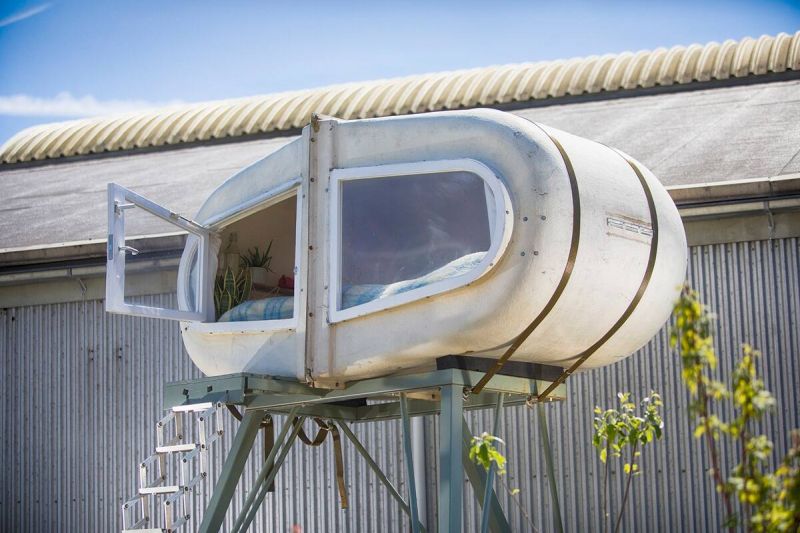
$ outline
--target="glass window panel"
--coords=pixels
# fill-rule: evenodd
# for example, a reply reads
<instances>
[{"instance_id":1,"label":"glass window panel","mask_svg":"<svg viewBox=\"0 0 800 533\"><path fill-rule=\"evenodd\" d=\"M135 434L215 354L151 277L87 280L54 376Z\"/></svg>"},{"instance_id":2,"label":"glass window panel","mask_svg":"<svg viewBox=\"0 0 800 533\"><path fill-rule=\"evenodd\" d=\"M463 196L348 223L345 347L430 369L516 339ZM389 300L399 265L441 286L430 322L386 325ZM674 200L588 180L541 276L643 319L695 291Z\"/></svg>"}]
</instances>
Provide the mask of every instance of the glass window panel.
<instances>
[{"instance_id":1,"label":"glass window panel","mask_svg":"<svg viewBox=\"0 0 800 533\"><path fill-rule=\"evenodd\" d=\"M427 174L348 180L341 184L340 310L374 300L420 288L442 280L463 274L476 267L490 247L491 237L490 211L494 201L482 178L471 172L454 171Z\"/></svg>"}]
</instances>

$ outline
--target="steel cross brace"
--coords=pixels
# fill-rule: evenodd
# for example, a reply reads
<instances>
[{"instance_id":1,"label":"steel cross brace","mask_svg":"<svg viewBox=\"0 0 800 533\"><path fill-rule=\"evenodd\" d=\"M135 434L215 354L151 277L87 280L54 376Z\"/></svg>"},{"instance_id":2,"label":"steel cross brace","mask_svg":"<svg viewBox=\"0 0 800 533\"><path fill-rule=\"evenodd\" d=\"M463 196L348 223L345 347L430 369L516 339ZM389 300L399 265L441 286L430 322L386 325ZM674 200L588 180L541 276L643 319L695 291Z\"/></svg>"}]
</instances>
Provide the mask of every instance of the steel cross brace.
<instances>
[{"instance_id":1,"label":"steel cross brace","mask_svg":"<svg viewBox=\"0 0 800 533\"><path fill-rule=\"evenodd\" d=\"M166 384L164 393L165 407L212 401L220 401L228 404L245 405L250 409L262 409L274 414L284 414L296 406L300 407L297 414L352 422L394 419L400 418L400 402L354 406L346 403L369 398L395 398L401 393L412 393L419 398L430 392L429 399L409 399L409 416L439 413L438 391L450 385L468 388L479 381L484 373L459 369L443 369L410 374L367 379L346 384L340 389L322 389L294 380L249 374L234 374ZM548 381L501 375L495 375L485 388L485 393L473 395L463 402L463 410L490 408L496 404L496 394L500 392L508 394L505 405L518 405L525 402L534 384L539 389L551 385ZM566 387L561 385L550 396L554 399L564 399Z\"/></svg>"},{"instance_id":2,"label":"steel cross brace","mask_svg":"<svg viewBox=\"0 0 800 533\"><path fill-rule=\"evenodd\" d=\"M260 494L263 487L269 488L282 463L283 459L290 448L299 431L302 420L295 424L294 411L286 419L283 427L264 463L243 506L239 516L234 524L232 531L245 531L252 519L250 515L251 508L257 510L264 496ZM285 447L286 453L281 450L279 461L274 461L290 428L294 428Z\"/></svg>"},{"instance_id":3,"label":"steel cross brace","mask_svg":"<svg viewBox=\"0 0 800 533\"><path fill-rule=\"evenodd\" d=\"M413 469L409 468L409 500L405 501L353 433L346 422L366 422L402 418L404 430L404 448L408 467L412 462L409 434L410 417L438 414L439 437L438 530L443 533L460 533L462 528L462 503L465 472L473 486L476 497L488 515L488 526L494 532L510 531L510 527L486 474L467 458L470 434L463 415L466 410L524 404L533 391L550 386L547 380L496 374L486 385L484 392L464 397L464 390L476 384L483 376L482 372L458 368L436 370L363 380L345 384L340 389L320 389L299 381L247 374L236 374L168 384L165 388L166 407L198 403L212 400L247 407L199 530L205 533L219 531L257 434L262 418L268 414L288 414L289 418L262 469L233 531L244 531L250 524L285 458L300 427L293 419L314 416L334 421L409 517L414 531L424 531L417 515ZM562 383L549 399L565 398L565 387ZM395 401L368 404L367 399ZM552 471L552 457L547 464ZM288 440L281 445L288 432Z\"/></svg>"},{"instance_id":4,"label":"steel cross brace","mask_svg":"<svg viewBox=\"0 0 800 533\"><path fill-rule=\"evenodd\" d=\"M250 451L255 440L262 420L265 415L264 411L248 411L244 416L235 437L230 451L213 492L211 500L203 518L199 531L203 533L215 533L220 530L231 501L247 460Z\"/></svg>"}]
</instances>

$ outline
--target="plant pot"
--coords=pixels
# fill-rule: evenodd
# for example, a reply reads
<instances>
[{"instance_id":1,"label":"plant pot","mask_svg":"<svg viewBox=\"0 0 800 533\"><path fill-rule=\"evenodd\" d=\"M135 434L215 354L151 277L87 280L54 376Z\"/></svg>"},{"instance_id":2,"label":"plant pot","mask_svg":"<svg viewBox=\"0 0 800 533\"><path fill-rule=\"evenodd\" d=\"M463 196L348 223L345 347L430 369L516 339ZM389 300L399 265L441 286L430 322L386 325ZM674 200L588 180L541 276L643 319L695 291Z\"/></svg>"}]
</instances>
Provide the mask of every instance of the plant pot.
<instances>
[{"instance_id":1,"label":"plant pot","mask_svg":"<svg viewBox=\"0 0 800 533\"><path fill-rule=\"evenodd\" d=\"M249 267L249 269L253 287L261 290L270 289L277 287L280 277L280 275L265 268L261 267Z\"/></svg>"},{"instance_id":2,"label":"plant pot","mask_svg":"<svg viewBox=\"0 0 800 533\"><path fill-rule=\"evenodd\" d=\"M270 272L266 269L262 267L250 267L249 269L253 287L260 289L264 289L269 287L269 276Z\"/></svg>"}]
</instances>

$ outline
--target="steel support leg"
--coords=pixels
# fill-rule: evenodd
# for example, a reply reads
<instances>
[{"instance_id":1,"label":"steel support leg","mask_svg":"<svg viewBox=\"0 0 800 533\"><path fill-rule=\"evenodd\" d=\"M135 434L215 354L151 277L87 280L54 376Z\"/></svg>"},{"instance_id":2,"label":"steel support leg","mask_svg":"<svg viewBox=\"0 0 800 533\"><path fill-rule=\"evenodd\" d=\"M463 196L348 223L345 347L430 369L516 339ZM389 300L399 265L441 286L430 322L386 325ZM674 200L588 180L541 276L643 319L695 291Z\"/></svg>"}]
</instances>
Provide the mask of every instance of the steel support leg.
<instances>
[{"instance_id":1,"label":"steel support leg","mask_svg":"<svg viewBox=\"0 0 800 533\"><path fill-rule=\"evenodd\" d=\"M479 496L484 494L487 489L487 477L484 469L469 459L469 451L471 443L471 432L465 419L462 417L463 436L462 453L462 462L467 476L479 503L483 503ZM489 528L492 532L499 533L509 533L511 528L493 489L491 492L491 502L489 522Z\"/></svg>"},{"instance_id":2,"label":"steel support leg","mask_svg":"<svg viewBox=\"0 0 800 533\"><path fill-rule=\"evenodd\" d=\"M462 533L462 512L464 472L460 450L463 446L463 398L462 387L457 385L446 385L441 388L441 407L439 417L439 457L440 471L439 482L438 515L439 533Z\"/></svg>"},{"instance_id":3,"label":"steel support leg","mask_svg":"<svg viewBox=\"0 0 800 533\"><path fill-rule=\"evenodd\" d=\"M281 448L286 435L293 426L294 416L298 408L296 406L290 413L287 418L276 441L274 441L270 451L245 501L239 516L234 524L232 531L239 530L263 483L267 476L274 467L275 458ZM268 487L273 487L271 483Z\"/></svg>"},{"instance_id":4,"label":"steel support leg","mask_svg":"<svg viewBox=\"0 0 800 533\"><path fill-rule=\"evenodd\" d=\"M210 502L199 529L203 533L214 533L220 530L232 498L259 429L260 423L264 416L264 411L248 411L244 416L235 437L229 454L224 464Z\"/></svg>"},{"instance_id":5,"label":"steel support leg","mask_svg":"<svg viewBox=\"0 0 800 533\"><path fill-rule=\"evenodd\" d=\"M553 508L553 516L556 533L563 533L563 528L557 486L554 471L552 452L544 407L544 404L538 403L536 407L543 450L545 455L547 473Z\"/></svg>"},{"instance_id":6,"label":"steel support leg","mask_svg":"<svg viewBox=\"0 0 800 533\"><path fill-rule=\"evenodd\" d=\"M481 524L481 533L487 533L488 531L490 514L493 507L491 498L494 494L494 481L496 466L492 463L488 472L487 477L486 485L483 498ZM493 431L493 436L498 437L502 415L503 401L503 393L498 394Z\"/></svg>"},{"instance_id":7,"label":"steel support leg","mask_svg":"<svg viewBox=\"0 0 800 533\"><path fill-rule=\"evenodd\" d=\"M409 491L409 498L412 533L419 533L420 529L416 489L416 482L414 472L413 454L412 450L410 421L407 398L405 394L401 392L400 397L400 407L403 430L403 442L405 455L405 459Z\"/></svg>"},{"instance_id":8,"label":"steel support leg","mask_svg":"<svg viewBox=\"0 0 800 533\"><path fill-rule=\"evenodd\" d=\"M301 428L305 418L301 416L293 424L292 432L287 441L282 448L272 468L261 485L259 486L257 494L252 503L250 508L246 510L247 513L242 523L239 532L247 531L269 489L293 444Z\"/></svg>"}]
</instances>

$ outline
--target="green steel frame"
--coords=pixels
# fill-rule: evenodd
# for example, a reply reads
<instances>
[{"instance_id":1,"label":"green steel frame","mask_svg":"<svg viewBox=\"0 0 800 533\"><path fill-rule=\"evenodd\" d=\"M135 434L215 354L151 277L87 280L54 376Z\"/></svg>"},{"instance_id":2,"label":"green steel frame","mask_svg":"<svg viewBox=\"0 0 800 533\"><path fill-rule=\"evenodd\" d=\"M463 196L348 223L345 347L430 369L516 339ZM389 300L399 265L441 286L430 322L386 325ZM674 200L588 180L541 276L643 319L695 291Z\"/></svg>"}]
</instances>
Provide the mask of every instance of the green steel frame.
<instances>
[{"instance_id":1,"label":"green steel frame","mask_svg":"<svg viewBox=\"0 0 800 533\"><path fill-rule=\"evenodd\" d=\"M320 418L338 426L411 520L413 532L426 531L419 519L415 484L413 475L410 418L416 416L439 415L438 532L460 533L462 529L463 480L466 475L483 510L481 531L505 532L511 529L493 489L494 470L486 472L468 459L471 434L463 413L469 410L494 408L498 422L503 406L522 404L535 397L535 391L548 389L553 380L495 374L479 394L464 394L483 378L484 372L454 368L447 368L350 382L337 389L317 388L298 381L244 373L171 383L165 386L165 408L211 401L246 407L246 411L233 442L200 527L201 532L215 532L220 530L262 421L268 415L285 414L288 418L263 464L232 530L243 533L249 527L307 417ZM348 424L394 419L403 421L403 445L409 482L407 500L400 494L352 431ZM543 414L539 413L539 421L542 443L547 461L549 478L553 480L552 457ZM565 385L559 384L546 401L559 400L565 398ZM558 499L552 484L554 503Z\"/></svg>"}]
</instances>

